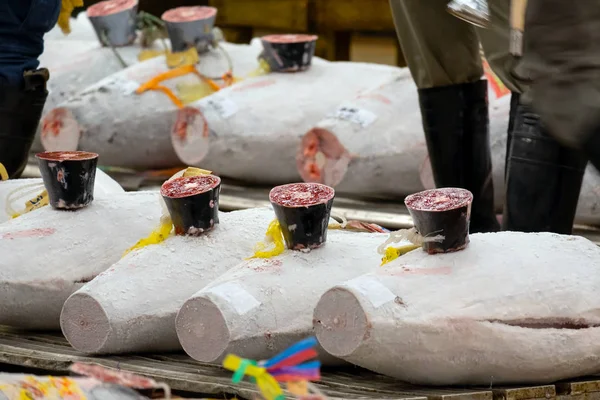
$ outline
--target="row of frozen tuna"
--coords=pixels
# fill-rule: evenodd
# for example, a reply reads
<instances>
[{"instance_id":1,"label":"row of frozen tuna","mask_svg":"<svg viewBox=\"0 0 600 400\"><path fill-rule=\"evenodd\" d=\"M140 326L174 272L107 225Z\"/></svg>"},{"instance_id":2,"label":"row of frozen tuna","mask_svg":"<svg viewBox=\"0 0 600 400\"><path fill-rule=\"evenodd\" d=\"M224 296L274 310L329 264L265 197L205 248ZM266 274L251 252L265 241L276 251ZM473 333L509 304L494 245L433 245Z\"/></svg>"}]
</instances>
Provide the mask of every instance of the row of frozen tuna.
<instances>
[{"instance_id":1,"label":"row of frozen tuna","mask_svg":"<svg viewBox=\"0 0 600 400\"><path fill-rule=\"evenodd\" d=\"M72 213L44 206L0 225L0 324L29 329L60 329L75 349L92 354L175 351L182 348L196 360L218 363L230 351L244 358L267 359L302 338L317 333L323 363L336 366L345 361L410 382L428 384L539 383L600 372L598 302L600 248L582 237L508 232L470 235L470 244L462 251L432 256L417 248L382 266L379 248L388 238L386 233L353 231L306 223L315 219L313 203L330 208L333 194L313 186L275 191L270 197L273 207L225 213L218 213L219 179L211 178L211 186L203 189L214 197L204 198L203 219L211 221L208 230L186 228L173 235L125 254L139 239L148 235L164 216L159 199L168 197L175 202L166 203L176 228L187 221L175 219L177 205L202 186L200 182L181 177L168 181L159 194L151 192L124 193L104 176L100 176L106 189L88 206ZM256 246L273 227L274 210L289 248L273 253ZM27 181L0 182L0 198Z\"/></svg>"},{"instance_id":2,"label":"row of frozen tuna","mask_svg":"<svg viewBox=\"0 0 600 400\"><path fill-rule=\"evenodd\" d=\"M138 45L121 47L117 50L130 66L124 70L110 48L99 46L88 20L80 15L68 40L51 33L42 61L51 67L50 95L41 129L41 139L46 150L85 150L99 153L104 164L138 169L165 168L184 164L200 166L214 171L221 176L258 184L277 185L301 180L322 183L335 187L339 193L379 198L396 197L434 187L422 129L416 89L407 69L364 63L330 62L314 57L308 71L293 74L273 73L254 76L258 66L257 58L264 49L258 39L247 45L220 43L233 64L233 74L242 81L179 108L161 91L134 92L140 85L169 70L163 56L137 63ZM509 110L509 96L490 99L492 144L496 206L502 209L506 139ZM577 212L576 223L600 225L600 176L590 167L585 177ZM206 76L219 77L228 70L227 58L219 49L202 53L198 70ZM198 78L192 74L161 82L177 95L198 82Z\"/></svg>"}]
</instances>

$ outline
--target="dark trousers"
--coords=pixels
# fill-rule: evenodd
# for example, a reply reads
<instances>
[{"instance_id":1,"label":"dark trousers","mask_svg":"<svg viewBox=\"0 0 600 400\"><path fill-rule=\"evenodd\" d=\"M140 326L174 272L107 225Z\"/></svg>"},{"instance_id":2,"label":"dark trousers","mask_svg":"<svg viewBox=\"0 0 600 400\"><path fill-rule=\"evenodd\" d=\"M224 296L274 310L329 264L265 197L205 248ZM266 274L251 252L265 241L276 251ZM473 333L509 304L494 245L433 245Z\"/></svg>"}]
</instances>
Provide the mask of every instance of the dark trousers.
<instances>
[{"instance_id":1,"label":"dark trousers","mask_svg":"<svg viewBox=\"0 0 600 400\"><path fill-rule=\"evenodd\" d=\"M43 40L44 34L51 30L56 23L61 9L61 0L0 0L0 85L18 86L22 85L24 71L37 69L39 65L38 58L43 51Z\"/></svg>"}]
</instances>

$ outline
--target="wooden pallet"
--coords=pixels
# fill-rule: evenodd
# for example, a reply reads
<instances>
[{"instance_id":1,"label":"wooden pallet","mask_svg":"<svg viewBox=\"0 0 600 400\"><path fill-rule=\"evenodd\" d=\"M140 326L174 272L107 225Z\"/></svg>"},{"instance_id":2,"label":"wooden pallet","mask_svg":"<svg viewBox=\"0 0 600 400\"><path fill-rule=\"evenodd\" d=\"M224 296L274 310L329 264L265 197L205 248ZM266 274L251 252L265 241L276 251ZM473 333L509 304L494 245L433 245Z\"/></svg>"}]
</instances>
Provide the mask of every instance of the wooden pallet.
<instances>
[{"instance_id":1,"label":"wooden pallet","mask_svg":"<svg viewBox=\"0 0 600 400\"><path fill-rule=\"evenodd\" d=\"M8 364L26 369L32 368L56 374L67 373L69 365L74 361L95 363L108 367L124 370L150 377L170 385L173 390L191 393L200 393L210 395L229 395L249 399L256 395L257 391L254 385L247 383L235 385L231 383L231 374L217 366L196 362L182 354L137 355L133 356L88 357L72 349L62 335L56 334L22 332L0 327L0 363ZM541 400L545 399L568 400L600 400L600 378L583 379L555 384L531 387L477 388L426 388L414 386L355 367L349 367L344 369L324 370L322 379L318 384L319 388L332 399L365 399L390 400L394 399L427 400Z\"/></svg>"}]
</instances>

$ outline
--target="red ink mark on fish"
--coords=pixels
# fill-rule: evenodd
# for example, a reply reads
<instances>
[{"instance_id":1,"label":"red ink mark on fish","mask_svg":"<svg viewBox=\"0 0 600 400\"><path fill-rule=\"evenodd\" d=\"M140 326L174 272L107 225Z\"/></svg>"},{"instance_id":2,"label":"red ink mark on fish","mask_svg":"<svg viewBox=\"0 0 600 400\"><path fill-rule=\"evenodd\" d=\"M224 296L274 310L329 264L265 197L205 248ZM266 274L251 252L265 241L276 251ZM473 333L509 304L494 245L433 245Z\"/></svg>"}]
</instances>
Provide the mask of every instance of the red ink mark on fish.
<instances>
[{"instance_id":1,"label":"red ink mark on fish","mask_svg":"<svg viewBox=\"0 0 600 400\"><path fill-rule=\"evenodd\" d=\"M356 98L368 98L372 99L377 100L387 105L389 105L392 103L391 100L384 96L379 94L363 94L365 95L360 95Z\"/></svg>"},{"instance_id":2,"label":"red ink mark on fish","mask_svg":"<svg viewBox=\"0 0 600 400\"><path fill-rule=\"evenodd\" d=\"M286 185L278 186L272 189L269 196L271 202L275 203L284 207L305 207L325 203L333 199L335 192L333 188L321 184L313 183L296 183Z\"/></svg>"},{"instance_id":3,"label":"red ink mark on fish","mask_svg":"<svg viewBox=\"0 0 600 400\"><path fill-rule=\"evenodd\" d=\"M63 108L57 108L52 110L51 110L43 120L42 125L42 129L41 133L43 137L47 137L48 134L51 134L56 137L60 134L60 132L64 125L63 124L62 119L66 117L66 110Z\"/></svg>"},{"instance_id":4,"label":"red ink mark on fish","mask_svg":"<svg viewBox=\"0 0 600 400\"><path fill-rule=\"evenodd\" d=\"M199 176L182 177L171 180L164 183L161 188L161 195L172 198L179 198L186 197L206 192L218 186L221 181L219 177L212 175L197 175Z\"/></svg>"},{"instance_id":5,"label":"red ink mark on fish","mask_svg":"<svg viewBox=\"0 0 600 400\"><path fill-rule=\"evenodd\" d=\"M130 9L138 4L137 0L106 0L108 1L103 1L88 7L86 12L88 17L98 17L110 15L115 14L122 11Z\"/></svg>"},{"instance_id":6,"label":"red ink mark on fish","mask_svg":"<svg viewBox=\"0 0 600 400\"><path fill-rule=\"evenodd\" d=\"M406 206L412 210L437 212L440 211L446 211L458 208L463 207L472 202L473 198L472 194L468 190L457 188L442 188L423 191L406 197L405 202Z\"/></svg>"},{"instance_id":7,"label":"red ink mark on fish","mask_svg":"<svg viewBox=\"0 0 600 400\"><path fill-rule=\"evenodd\" d=\"M26 238L45 237L53 234L57 231L53 228L40 228L36 229L26 230L7 233L0 236L0 238L14 240L12 239Z\"/></svg>"},{"instance_id":8,"label":"red ink mark on fish","mask_svg":"<svg viewBox=\"0 0 600 400\"><path fill-rule=\"evenodd\" d=\"M270 80L265 80L261 81L238 86L234 87L233 91L241 92L250 89L261 88L270 86L275 84L277 82L276 81L272 79Z\"/></svg>"},{"instance_id":9,"label":"red ink mark on fish","mask_svg":"<svg viewBox=\"0 0 600 400\"><path fill-rule=\"evenodd\" d=\"M212 7L200 6L185 6L168 10L162 14L162 19L167 22L177 23L180 22L187 22L201 20L211 18L217 14L217 9Z\"/></svg>"},{"instance_id":10,"label":"red ink mark on fish","mask_svg":"<svg viewBox=\"0 0 600 400\"><path fill-rule=\"evenodd\" d=\"M430 268L411 268L402 266L404 267L389 268L385 270L385 268L378 271L378 274L390 276L436 276L449 275L453 273L453 269L449 266Z\"/></svg>"},{"instance_id":11,"label":"red ink mark on fish","mask_svg":"<svg viewBox=\"0 0 600 400\"><path fill-rule=\"evenodd\" d=\"M281 269L282 264L281 260L265 259L259 260L253 260L247 264L247 267L255 271L255 272L278 271Z\"/></svg>"},{"instance_id":12,"label":"red ink mark on fish","mask_svg":"<svg viewBox=\"0 0 600 400\"><path fill-rule=\"evenodd\" d=\"M194 108L187 107L182 109L178 112L176 121L174 125L172 135L183 141L187 138L188 129L195 124L197 118L201 118L203 123L202 137L209 137L209 132L208 123L205 118L203 114L198 110Z\"/></svg>"},{"instance_id":13,"label":"red ink mark on fish","mask_svg":"<svg viewBox=\"0 0 600 400\"><path fill-rule=\"evenodd\" d=\"M126 371L109 369L98 365L75 363L70 368L71 371L77 374L89 377L94 378L104 383L110 383L138 389L149 389L156 388L158 385L154 380L137 375Z\"/></svg>"}]
</instances>

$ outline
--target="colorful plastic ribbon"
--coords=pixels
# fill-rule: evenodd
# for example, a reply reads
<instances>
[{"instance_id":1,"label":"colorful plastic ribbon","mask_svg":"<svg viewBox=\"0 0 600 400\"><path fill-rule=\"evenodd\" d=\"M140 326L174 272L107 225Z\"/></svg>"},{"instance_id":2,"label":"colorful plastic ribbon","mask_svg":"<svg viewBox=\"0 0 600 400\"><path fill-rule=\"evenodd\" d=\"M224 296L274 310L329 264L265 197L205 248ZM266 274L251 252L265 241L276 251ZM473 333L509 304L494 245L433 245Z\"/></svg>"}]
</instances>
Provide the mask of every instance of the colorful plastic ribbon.
<instances>
[{"instance_id":1,"label":"colorful plastic ribbon","mask_svg":"<svg viewBox=\"0 0 600 400\"><path fill-rule=\"evenodd\" d=\"M232 354L227 355L223 362L223 367L234 372L232 383L240 383L244 376L252 377L266 400L281 400L286 399L278 382L284 382L293 383L287 387L302 392L303 382L320 380L320 361L310 361L318 355L314 348L317 343L316 338L311 337L297 343L279 354L268 360L257 362L253 360L244 359Z\"/></svg>"}]
</instances>

